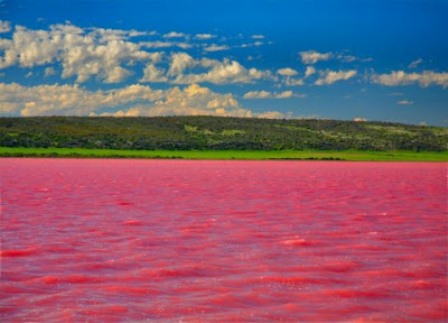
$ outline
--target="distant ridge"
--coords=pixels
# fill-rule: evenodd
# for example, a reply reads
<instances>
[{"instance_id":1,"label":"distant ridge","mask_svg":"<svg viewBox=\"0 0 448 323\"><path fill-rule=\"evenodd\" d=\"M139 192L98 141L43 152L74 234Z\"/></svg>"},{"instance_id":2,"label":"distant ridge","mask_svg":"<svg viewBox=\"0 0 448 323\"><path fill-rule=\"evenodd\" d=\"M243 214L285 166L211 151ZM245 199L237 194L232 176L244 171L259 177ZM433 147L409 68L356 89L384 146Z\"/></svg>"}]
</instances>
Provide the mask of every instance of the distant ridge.
<instances>
[{"instance_id":1,"label":"distant ridge","mask_svg":"<svg viewBox=\"0 0 448 323\"><path fill-rule=\"evenodd\" d=\"M448 129L440 127L408 125L397 123L299 119L286 120L224 117L196 116L118 118L114 117L4 117L0 118L0 147L21 147L40 148L44 147L65 148L78 148L150 150L160 149L175 150L284 150L288 149L347 150L351 149L377 151L402 150L425 151L446 151L448 147Z\"/></svg>"}]
</instances>

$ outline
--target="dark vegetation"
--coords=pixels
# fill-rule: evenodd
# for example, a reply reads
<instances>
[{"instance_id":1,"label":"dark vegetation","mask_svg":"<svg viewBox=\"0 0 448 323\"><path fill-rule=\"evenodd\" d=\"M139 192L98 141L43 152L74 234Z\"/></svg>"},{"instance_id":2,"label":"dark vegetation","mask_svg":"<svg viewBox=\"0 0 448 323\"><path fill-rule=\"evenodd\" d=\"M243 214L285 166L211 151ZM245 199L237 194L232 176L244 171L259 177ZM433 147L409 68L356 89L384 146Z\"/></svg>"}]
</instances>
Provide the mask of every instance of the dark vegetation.
<instances>
[{"instance_id":1,"label":"dark vegetation","mask_svg":"<svg viewBox=\"0 0 448 323\"><path fill-rule=\"evenodd\" d=\"M408 125L393 123L341 121L329 120L280 120L237 118L225 118L201 116L185 116L181 117L130 118L100 117L41 117L19 118L0 118L0 147L61 148L82 148L136 150L283 150L287 149L300 150L306 149L327 150L361 150L378 151L401 150L426 151L446 151L448 147L448 129L439 127Z\"/></svg>"}]
</instances>

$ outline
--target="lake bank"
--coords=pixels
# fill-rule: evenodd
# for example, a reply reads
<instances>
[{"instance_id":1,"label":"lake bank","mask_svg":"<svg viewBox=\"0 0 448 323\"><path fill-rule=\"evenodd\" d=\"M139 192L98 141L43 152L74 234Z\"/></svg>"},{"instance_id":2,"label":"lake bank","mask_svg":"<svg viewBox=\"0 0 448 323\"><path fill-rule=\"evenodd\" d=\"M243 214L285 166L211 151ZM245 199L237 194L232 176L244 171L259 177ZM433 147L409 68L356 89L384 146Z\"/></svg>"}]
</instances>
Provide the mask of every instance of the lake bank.
<instances>
[{"instance_id":1,"label":"lake bank","mask_svg":"<svg viewBox=\"0 0 448 323\"><path fill-rule=\"evenodd\" d=\"M411 161L444 162L448 162L448 152L431 152L399 151L371 151L349 150L342 151L318 150L270 150L266 151L256 150L151 150L127 150L105 149L61 148L20 148L0 147L0 157L32 157L81 158L131 158L154 159L180 159L203 160L317 160L333 160L356 161Z\"/></svg>"}]
</instances>

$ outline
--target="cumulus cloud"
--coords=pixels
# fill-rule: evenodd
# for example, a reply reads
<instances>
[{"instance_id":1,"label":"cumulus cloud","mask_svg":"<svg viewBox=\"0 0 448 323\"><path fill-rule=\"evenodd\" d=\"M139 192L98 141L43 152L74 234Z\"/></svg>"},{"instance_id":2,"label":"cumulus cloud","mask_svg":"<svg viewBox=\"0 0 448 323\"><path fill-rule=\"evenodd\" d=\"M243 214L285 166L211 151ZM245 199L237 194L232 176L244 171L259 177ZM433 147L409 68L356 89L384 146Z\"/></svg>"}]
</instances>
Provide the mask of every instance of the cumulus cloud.
<instances>
[{"instance_id":1,"label":"cumulus cloud","mask_svg":"<svg viewBox=\"0 0 448 323\"><path fill-rule=\"evenodd\" d=\"M401 100L396 103L399 105L413 105L414 102L409 100Z\"/></svg>"},{"instance_id":2,"label":"cumulus cloud","mask_svg":"<svg viewBox=\"0 0 448 323\"><path fill-rule=\"evenodd\" d=\"M198 61L193 58L193 57L186 53L173 53L171 56L171 64L168 73L170 75L182 75L185 69L193 67L197 65L198 65Z\"/></svg>"},{"instance_id":3,"label":"cumulus cloud","mask_svg":"<svg viewBox=\"0 0 448 323\"><path fill-rule=\"evenodd\" d=\"M52 25L49 30L31 30L21 26L16 26L12 39L0 39L0 49L4 54L0 59L0 69L16 65L23 67L31 67L49 64L57 62L62 64L62 78L68 78L74 76L77 82L82 83L94 77L107 83L114 83L121 82L133 73L123 66L133 62L147 60L150 54L141 50L139 45L125 40L123 32L118 30L95 29L89 32L72 25L66 24L64 25Z\"/></svg>"},{"instance_id":4,"label":"cumulus cloud","mask_svg":"<svg viewBox=\"0 0 448 323\"><path fill-rule=\"evenodd\" d=\"M128 35L128 31L119 29L94 28L89 28L86 30L91 30L91 34L96 38L100 38L102 42L103 41L121 40L125 39ZM77 27L75 27L79 30L79 34L83 32L83 30Z\"/></svg>"},{"instance_id":5,"label":"cumulus cloud","mask_svg":"<svg viewBox=\"0 0 448 323\"><path fill-rule=\"evenodd\" d=\"M305 74L305 78L306 78L316 73L316 69L312 66L307 66L306 69Z\"/></svg>"},{"instance_id":6,"label":"cumulus cloud","mask_svg":"<svg viewBox=\"0 0 448 323\"><path fill-rule=\"evenodd\" d=\"M418 83L422 87L427 87L432 85L436 85L441 86L444 88L448 88L448 73L444 72L440 73L431 71L425 71L421 73L407 73L403 71L394 71L388 74L376 74L371 77L372 82L375 83L388 86L398 86L414 84Z\"/></svg>"},{"instance_id":7,"label":"cumulus cloud","mask_svg":"<svg viewBox=\"0 0 448 323\"><path fill-rule=\"evenodd\" d=\"M172 31L168 33L163 35L164 38L183 38L188 36L185 33Z\"/></svg>"},{"instance_id":8,"label":"cumulus cloud","mask_svg":"<svg viewBox=\"0 0 448 323\"><path fill-rule=\"evenodd\" d=\"M310 50L312 51L305 51L299 52L301 59L304 64L314 64L320 61L325 61L331 59L333 55L332 53L320 53L316 51Z\"/></svg>"},{"instance_id":9,"label":"cumulus cloud","mask_svg":"<svg viewBox=\"0 0 448 323\"><path fill-rule=\"evenodd\" d=\"M366 122L369 121L365 118L359 117L355 117L353 120L353 121L358 122Z\"/></svg>"},{"instance_id":10,"label":"cumulus cloud","mask_svg":"<svg viewBox=\"0 0 448 323\"><path fill-rule=\"evenodd\" d=\"M156 65L151 63L147 65L144 69L143 73L144 73L143 77L140 80L140 82L163 83L168 82L168 77L166 76L166 72L164 69L156 67Z\"/></svg>"},{"instance_id":11,"label":"cumulus cloud","mask_svg":"<svg viewBox=\"0 0 448 323\"><path fill-rule=\"evenodd\" d=\"M419 58L415 60L408 65L408 68L415 68L419 66L423 61L423 59Z\"/></svg>"},{"instance_id":12,"label":"cumulus cloud","mask_svg":"<svg viewBox=\"0 0 448 323\"><path fill-rule=\"evenodd\" d=\"M245 99L263 99L272 98L272 93L267 91L252 91L245 93L243 97Z\"/></svg>"},{"instance_id":13,"label":"cumulus cloud","mask_svg":"<svg viewBox=\"0 0 448 323\"><path fill-rule=\"evenodd\" d=\"M130 30L128 34L130 38L131 37L136 37L147 36L152 34L152 32L143 32L135 30Z\"/></svg>"},{"instance_id":14,"label":"cumulus cloud","mask_svg":"<svg viewBox=\"0 0 448 323\"><path fill-rule=\"evenodd\" d=\"M299 73L295 70L291 68L282 68L277 70L277 74L284 76L294 76L298 74Z\"/></svg>"},{"instance_id":15,"label":"cumulus cloud","mask_svg":"<svg viewBox=\"0 0 448 323\"><path fill-rule=\"evenodd\" d=\"M289 68L284 68L277 70L277 74L281 75L282 76L281 83L282 83L288 86L300 86L304 85L304 83L303 79L294 78L294 76L298 75L298 73L296 70Z\"/></svg>"},{"instance_id":16,"label":"cumulus cloud","mask_svg":"<svg viewBox=\"0 0 448 323\"><path fill-rule=\"evenodd\" d=\"M43 85L31 87L23 86L15 83L9 84L0 83L0 115L44 116L49 115L69 115L84 116L88 115L135 116L189 115L204 115L250 117L264 117L279 118L284 117L282 113L274 111L257 114L243 107L232 94L221 94L199 85L193 84L183 88L175 87L165 90L155 90L148 86L136 84L108 91L89 91L78 85ZM104 113L104 109L115 111ZM282 95L289 96L288 92Z\"/></svg>"},{"instance_id":17,"label":"cumulus cloud","mask_svg":"<svg viewBox=\"0 0 448 323\"><path fill-rule=\"evenodd\" d=\"M339 60L345 63L349 63L354 61L358 58L352 55L347 55L339 54L335 57Z\"/></svg>"},{"instance_id":18,"label":"cumulus cloud","mask_svg":"<svg viewBox=\"0 0 448 323\"><path fill-rule=\"evenodd\" d=\"M239 46L237 47L243 48L258 47L264 45L265 43L261 41L256 41L252 43L246 43Z\"/></svg>"},{"instance_id":19,"label":"cumulus cloud","mask_svg":"<svg viewBox=\"0 0 448 323\"><path fill-rule=\"evenodd\" d=\"M320 79L316 80L315 85L329 85L342 80L347 80L355 76L356 76L357 72L356 70L338 71L334 71L326 70L328 71L324 71L320 72L319 78Z\"/></svg>"},{"instance_id":20,"label":"cumulus cloud","mask_svg":"<svg viewBox=\"0 0 448 323\"><path fill-rule=\"evenodd\" d=\"M301 79L290 77L286 77L284 81L282 82L287 86L303 86L305 84L303 79Z\"/></svg>"},{"instance_id":21,"label":"cumulus cloud","mask_svg":"<svg viewBox=\"0 0 448 323\"><path fill-rule=\"evenodd\" d=\"M194 115L204 114L209 115L238 116L252 116L251 111L243 108L231 94L222 94L216 93L207 88L194 84L187 87L182 90L176 87L164 91L154 90L148 86L138 85L131 85L120 89L108 91L88 91L76 85L46 85L31 87L27 87L16 84L6 84L0 83L0 99L3 103L0 108L0 114L7 114L18 113L23 116L44 115L90 115L101 114L101 108L114 108L131 105L128 109L114 112L118 115Z\"/></svg>"},{"instance_id":22,"label":"cumulus cloud","mask_svg":"<svg viewBox=\"0 0 448 323\"><path fill-rule=\"evenodd\" d=\"M162 61L162 59L165 55L165 53L163 52L151 52L150 54L149 52L148 59L153 63L158 63Z\"/></svg>"},{"instance_id":23,"label":"cumulus cloud","mask_svg":"<svg viewBox=\"0 0 448 323\"><path fill-rule=\"evenodd\" d=\"M216 84L248 83L252 83L256 80L273 78L269 71L263 71L253 68L246 68L238 62L234 60L225 59L221 61L213 59L204 58L200 59L196 59L186 53L173 53L171 63L169 68L168 75L173 76L172 83L181 84L185 84L202 83L206 82ZM187 72L194 68L198 73Z\"/></svg>"},{"instance_id":24,"label":"cumulus cloud","mask_svg":"<svg viewBox=\"0 0 448 323\"><path fill-rule=\"evenodd\" d=\"M193 47L193 45L185 42L181 42L161 41L147 41L145 42L140 42L139 45L146 48L163 48L178 47L184 49L189 49Z\"/></svg>"},{"instance_id":25,"label":"cumulus cloud","mask_svg":"<svg viewBox=\"0 0 448 323\"><path fill-rule=\"evenodd\" d=\"M269 111L267 112L260 113L256 116L259 118L266 119L283 119L288 118L291 116L277 111Z\"/></svg>"},{"instance_id":26,"label":"cumulus cloud","mask_svg":"<svg viewBox=\"0 0 448 323\"><path fill-rule=\"evenodd\" d=\"M26 87L15 83L9 84L0 83L0 114L18 113L23 116L46 115L87 115L99 109L106 107L116 107L127 104L144 100L149 101L155 101L163 97L162 92L153 90L149 87L138 85L132 85L121 89L109 91L89 91L82 88L78 85L43 85L31 87Z\"/></svg>"},{"instance_id":27,"label":"cumulus cloud","mask_svg":"<svg viewBox=\"0 0 448 323\"><path fill-rule=\"evenodd\" d=\"M192 84L182 90L175 87L164 92L164 98L156 102L151 106L142 105L132 108L132 113L142 116L178 115L208 115L222 116L253 117L252 112L242 107L238 101L230 94L218 94L205 87L202 87L196 84Z\"/></svg>"},{"instance_id":28,"label":"cumulus cloud","mask_svg":"<svg viewBox=\"0 0 448 323\"><path fill-rule=\"evenodd\" d=\"M205 51L210 52L225 51L230 49L230 47L226 45L219 45L213 44L204 48Z\"/></svg>"},{"instance_id":29,"label":"cumulus cloud","mask_svg":"<svg viewBox=\"0 0 448 323\"><path fill-rule=\"evenodd\" d=\"M205 40L211 39L216 37L216 35L205 33L201 33L203 34L196 34L195 37L196 39Z\"/></svg>"},{"instance_id":30,"label":"cumulus cloud","mask_svg":"<svg viewBox=\"0 0 448 323\"><path fill-rule=\"evenodd\" d=\"M44 72L45 77L48 77L56 74L56 72L54 68L52 67L47 67Z\"/></svg>"},{"instance_id":31,"label":"cumulus cloud","mask_svg":"<svg viewBox=\"0 0 448 323\"><path fill-rule=\"evenodd\" d=\"M243 98L246 99L286 99L294 97L304 97L304 95L300 95L295 93L292 91L285 91L278 93L266 91L262 90L263 91L251 91L244 94Z\"/></svg>"},{"instance_id":32,"label":"cumulus cloud","mask_svg":"<svg viewBox=\"0 0 448 323\"><path fill-rule=\"evenodd\" d=\"M289 90L285 91L284 91L280 93L273 94L276 99L285 99L293 97L295 95L294 92L293 92Z\"/></svg>"},{"instance_id":33,"label":"cumulus cloud","mask_svg":"<svg viewBox=\"0 0 448 323\"><path fill-rule=\"evenodd\" d=\"M135 74L135 79L146 83L197 84L209 83L216 84L235 84L253 83L260 80L270 80L286 86L303 86L309 76L317 73L313 65L308 65L303 76L298 77L299 73L294 68L286 67L275 71L263 70L244 65L236 60L227 58L221 59L213 59L195 56L182 52L162 53L165 48L180 48L184 50L192 48L203 48L205 53L229 50L233 48L259 46L263 45L264 35L251 35L252 43L231 45L211 42L199 41L215 38L213 34L200 34L190 35L174 31L164 34L157 34L157 38L141 41L141 37L154 36L156 32L97 28L80 28L68 23L52 25L46 30L35 30L16 25L14 32L6 38L0 38L0 70L15 66L29 69L38 66L45 70L45 76L50 76L57 72L67 82L74 81L81 84L93 79L107 83L121 83ZM328 71L319 73L320 77L315 83L319 85L328 84L352 77L353 71L344 71L334 72ZM340 58L337 53L320 53L316 51L300 52L302 60L308 64L313 64L323 60ZM31 70L36 75L42 76L42 73ZM240 40L247 39L241 35Z\"/></svg>"},{"instance_id":34,"label":"cumulus cloud","mask_svg":"<svg viewBox=\"0 0 448 323\"><path fill-rule=\"evenodd\" d=\"M0 33L6 33L10 31L11 29L11 27L10 22L6 21L4 21L0 20Z\"/></svg>"},{"instance_id":35,"label":"cumulus cloud","mask_svg":"<svg viewBox=\"0 0 448 323\"><path fill-rule=\"evenodd\" d=\"M344 53L335 53L329 52L325 53L321 53L313 50L308 50L310 51L305 51L299 52L300 58L304 64L315 64L320 61L326 61L332 59L338 60L344 63L349 63L360 60L361 61L369 61L372 59L361 59L353 55L348 55Z\"/></svg>"}]
</instances>

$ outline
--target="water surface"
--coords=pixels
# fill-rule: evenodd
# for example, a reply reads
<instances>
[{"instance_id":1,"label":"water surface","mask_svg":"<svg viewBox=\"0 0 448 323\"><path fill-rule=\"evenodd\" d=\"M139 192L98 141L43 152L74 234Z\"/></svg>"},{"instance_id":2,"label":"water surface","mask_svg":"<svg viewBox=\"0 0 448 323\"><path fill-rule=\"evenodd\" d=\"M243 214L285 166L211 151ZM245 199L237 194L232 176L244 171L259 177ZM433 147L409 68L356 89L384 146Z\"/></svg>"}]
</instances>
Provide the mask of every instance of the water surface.
<instances>
[{"instance_id":1,"label":"water surface","mask_svg":"<svg viewBox=\"0 0 448 323\"><path fill-rule=\"evenodd\" d=\"M166 321L171 322L228 321L325 321L390 321L441 322L447 320L447 272L446 163L387 163L260 161L201 161L30 159L0 159L1 199L1 259L0 320L4 322L39 321Z\"/></svg>"}]
</instances>

